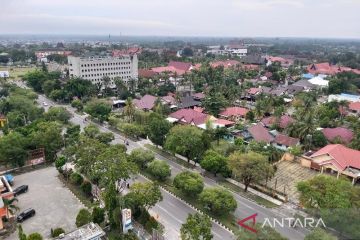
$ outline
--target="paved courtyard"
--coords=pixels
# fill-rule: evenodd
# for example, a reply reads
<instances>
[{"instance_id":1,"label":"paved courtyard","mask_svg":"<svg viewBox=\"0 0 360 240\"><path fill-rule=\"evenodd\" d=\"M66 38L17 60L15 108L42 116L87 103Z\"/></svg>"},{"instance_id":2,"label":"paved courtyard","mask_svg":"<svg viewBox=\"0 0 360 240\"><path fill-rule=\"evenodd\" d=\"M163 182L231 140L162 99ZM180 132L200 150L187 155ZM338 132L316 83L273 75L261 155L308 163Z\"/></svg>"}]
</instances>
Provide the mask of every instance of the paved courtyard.
<instances>
[{"instance_id":1,"label":"paved courtyard","mask_svg":"<svg viewBox=\"0 0 360 240\"><path fill-rule=\"evenodd\" d=\"M22 194L17 197L19 201L17 204L21 211L22 211L28 208L34 208L36 212L35 216L24 221L22 224L25 234L29 234L35 232L41 233L45 239L50 239L50 229L60 227L67 232L76 228L75 223L76 216L79 210L84 207L70 191L69 189L64 186L57 176L58 174L57 170L53 167L46 168L15 176L15 184L14 188L21 185L29 185L29 192ZM14 240L18 239L17 232L7 239Z\"/></svg>"}]
</instances>

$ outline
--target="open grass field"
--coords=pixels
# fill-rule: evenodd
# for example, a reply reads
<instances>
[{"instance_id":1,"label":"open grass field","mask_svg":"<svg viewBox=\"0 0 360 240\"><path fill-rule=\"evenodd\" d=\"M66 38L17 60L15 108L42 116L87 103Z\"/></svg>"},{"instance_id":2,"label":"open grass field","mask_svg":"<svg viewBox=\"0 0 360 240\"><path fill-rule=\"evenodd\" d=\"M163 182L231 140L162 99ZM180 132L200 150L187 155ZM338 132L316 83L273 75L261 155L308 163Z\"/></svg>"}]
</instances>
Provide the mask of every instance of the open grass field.
<instances>
[{"instance_id":1,"label":"open grass field","mask_svg":"<svg viewBox=\"0 0 360 240\"><path fill-rule=\"evenodd\" d=\"M0 66L0 71L9 71L10 77L10 79L15 80L19 79L25 74L28 72L33 70L37 68L35 67L8 67Z\"/></svg>"}]
</instances>

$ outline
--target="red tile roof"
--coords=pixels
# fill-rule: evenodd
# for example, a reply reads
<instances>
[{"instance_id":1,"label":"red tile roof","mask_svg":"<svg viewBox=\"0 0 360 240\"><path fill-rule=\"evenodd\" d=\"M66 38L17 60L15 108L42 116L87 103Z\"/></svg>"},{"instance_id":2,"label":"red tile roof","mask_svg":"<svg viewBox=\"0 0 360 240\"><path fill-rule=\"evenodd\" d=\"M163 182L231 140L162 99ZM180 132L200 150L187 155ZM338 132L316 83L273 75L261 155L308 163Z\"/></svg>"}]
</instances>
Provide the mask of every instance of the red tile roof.
<instances>
[{"instance_id":1,"label":"red tile roof","mask_svg":"<svg viewBox=\"0 0 360 240\"><path fill-rule=\"evenodd\" d=\"M214 121L216 122L214 123L226 126L230 126L235 124L236 123L228 120L222 119L218 119Z\"/></svg>"},{"instance_id":2,"label":"red tile roof","mask_svg":"<svg viewBox=\"0 0 360 240\"><path fill-rule=\"evenodd\" d=\"M187 62L186 62L170 61L168 65L169 67L173 67L179 70L181 70L185 72L189 70L192 65L191 63Z\"/></svg>"},{"instance_id":3,"label":"red tile roof","mask_svg":"<svg viewBox=\"0 0 360 240\"><path fill-rule=\"evenodd\" d=\"M273 137L264 126L260 123L257 124L252 126L247 129L249 133L250 133L254 140L259 142L264 141L262 142L270 143L272 142L274 138Z\"/></svg>"},{"instance_id":4,"label":"red tile roof","mask_svg":"<svg viewBox=\"0 0 360 240\"><path fill-rule=\"evenodd\" d=\"M351 102L348 107L349 107L350 110L355 111L360 111L360 102Z\"/></svg>"},{"instance_id":5,"label":"red tile roof","mask_svg":"<svg viewBox=\"0 0 360 240\"><path fill-rule=\"evenodd\" d=\"M284 129L288 126L295 121L294 119L287 115L282 115L284 116L281 116L279 123L280 128ZM276 119L276 117L272 116L264 118L260 121L267 127L270 127L275 123Z\"/></svg>"},{"instance_id":6,"label":"red tile roof","mask_svg":"<svg viewBox=\"0 0 360 240\"><path fill-rule=\"evenodd\" d=\"M329 141L333 141L334 140L338 137L345 143L350 143L353 138L353 132L350 130L346 128L340 127L336 127L338 128L326 128L322 129L322 132L327 140Z\"/></svg>"},{"instance_id":7,"label":"red tile roof","mask_svg":"<svg viewBox=\"0 0 360 240\"><path fill-rule=\"evenodd\" d=\"M260 69L258 65L252 64L246 64L242 65L243 68L247 70L259 70Z\"/></svg>"},{"instance_id":8,"label":"red tile roof","mask_svg":"<svg viewBox=\"0 0 360 240\"><path fill-rule=\"evenodd\" d=\"M286 135L281 134L277 134L279 135L276 135L275 140L274 139L275 143L276 143L284 145L288 147L297 145L299 143L299 139L290 137Z\"/></svg>"},{"instance_id":9,"label":"red tile roof","mask_svg":"<svg viewBox=\"0 0 360 240\"><path fill-rule=\"evenodd\" d=\"M348 148L340 144L331 144L322 148L318 151L311 155L310 157L313 158L317 156L326 155L324 154L331 156L332 159L323 163L323 164L330 163L331 163L337 167L342 171L349 167L360 169L360 151Z\"/></svg>"},{"instance_id":10,"label":"red tile roof","mask_svg":"<svg viewBox=\"0 0 360 240\"><path fill-rule=\"evenodd\" d=\"M227 108L219 114L219 115L227 117L235 116L239 116L244 117L249 110L245 108L241 107L229 107Z\"/></svg>"},{"instance_id":11,"label":"red tile roof","mask_svg":"<svg viewBox=\"0 0 360 240\"><path fill-rule=\"evenodd\" d=\"M156 72L151 70L145 69L139 69L138 73L139 75L139 77L149 78L153 77L159 73Z\"/></svg>"},{"instance_id":12,"label":"red tile roof","mask_svg":"<svg viewBox=\"0 0 360 240\"><path fill-rule=\"evenodd\" d=\"M347 67L343 67L336 65L331 65L330 63L326 62L322 63L312 64L307 67L307 71L312 74L319 74L334 75L340 72L351 71L355 73L360 74L360 70Z\"/></svg>"},{"instance_id":13,"label":"red tile roof","mask_svg":"<svg viewBox=\"0 0 360 240\"><path fill-rule=\"evenodd\" d=\"M210 63L210 66L214 68L216 67L223 66L225 68L227 68L235 66L240 64L240 62L236 60L226 60L224 61L217 61Z\"/></svg>"},{"instance_id":14,"label":"red tile roof","mask_svg":"<svg viewBox=\"0 0 360 240\"><path fill-rule=\"evenodd\" d=\"M280 62L282 64L292 64L294 61L291 59L287 59L282 57L278 57L270 56L265 59L272 61L270 62Z\"/></svg>"},{"instance_id":15,"label":"red tile roof","mask_svg":"<svg viewBox=\"0 0 360 240\"><path fill-rule=\"evenodd\" d=\"M194 106L194 108L193 109L198 112L202 112L201 113L205 110L201 107Z\"/></svg>"},{"instance_id":16,"label":"red tile roof","mask_svg":"<svg viewBox=\"0 0 360 240\"><path fill-rule=\"evenodd\" d=\"M250 93L248 94L254 95L262 91L262 89L260 88L250 88L250 90L249 88L247 92Z\"/></svg>"},{"instance_id":17,"label":"red tile roof","mask_svg":"<svg viewBox=\"0 0 360 240\"><path fill-rule=\"evenodd\" d=\"M169 95L165 96L164 97L163 95L162 100L169 104L173 104L172 105L176 104L176 101L174 97Z\"/></svg>"},{"instance_id":18,"label":"red tile roof","mask_svg":"<svg viewBox=\"0 0 360 240\"><path fill-rule=\"evenodd\" d=\"M157 97L150 95L145 95L140 99L134 99L133 101L135 105L138 109L147 110L151 110L154 106L155 100L156 102Z\"/></svg>"},{"instance_id":19,"label":"red tile roof","mask_svg":"<svg viewBox=\"0 0 360 240\"><path fill-rule=\"evenodd\" d=\"M170 117L178 119L178 120L188 124L194 123L195 125L199 125L205 123L210 116L207 114L201 113L196 111L192 109L181 109L169 115Z\"/></svg>"},{"instance_id":20,"label":"red tile roof","mask_svg":"<svg viewBox=\"0 0 360 240\"><path fill-rule=\"evenodd\" d=\"M155 67L151 69L153 71L157 73L161 73L165 72L176 73L178 75L183 75L186 71L179 69L176 68L172 66L164 66L160 67Z\"/></svg>"}]
</instances>

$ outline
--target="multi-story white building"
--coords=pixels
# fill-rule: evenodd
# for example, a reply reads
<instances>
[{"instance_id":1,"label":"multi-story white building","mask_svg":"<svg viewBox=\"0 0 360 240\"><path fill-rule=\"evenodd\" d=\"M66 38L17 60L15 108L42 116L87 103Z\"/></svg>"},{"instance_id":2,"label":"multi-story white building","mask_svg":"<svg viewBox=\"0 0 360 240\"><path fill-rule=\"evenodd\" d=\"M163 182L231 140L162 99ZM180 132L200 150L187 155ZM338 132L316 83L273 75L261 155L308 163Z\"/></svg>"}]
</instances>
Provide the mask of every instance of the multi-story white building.
<instances>
[{"instance_id":1,"label":"multi-story white building","mask_svg":"<svg viewBox=\"0 0 360 240\"><path fill-rule=\"evenodd\" d=\"M97 84L102 83L104 77L106 76L110 78L110 87L115 87L114 80L116 78L120 78L127 84L130 79L138 80L138 59L136 54L132 55L124 55L116 57L80 57L68 56L69 72L70 78L77 77L91 81L93 84Z\"/></svg>"}]
</instances>

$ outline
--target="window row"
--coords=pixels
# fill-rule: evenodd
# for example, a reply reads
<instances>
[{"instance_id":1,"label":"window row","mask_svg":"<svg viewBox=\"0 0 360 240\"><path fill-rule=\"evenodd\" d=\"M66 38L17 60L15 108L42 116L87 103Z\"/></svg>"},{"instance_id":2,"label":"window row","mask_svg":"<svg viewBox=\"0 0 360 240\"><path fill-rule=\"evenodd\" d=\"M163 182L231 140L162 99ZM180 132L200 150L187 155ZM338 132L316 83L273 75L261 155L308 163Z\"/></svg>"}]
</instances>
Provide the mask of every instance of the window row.
<instances>
[{"instance_id":1,"label":"window row","mask_svg":"<svg viewBox=\"0 0 360 240\"><path fill-rule=\"evenodd\" d=\"M108 66L123 65L131 64L130 60L129 62L123 62L107 63L97 63L85 64L81 64L81 67L87 67L102 66Z\"/></svg>"},{"instance_id":2,"label":"window row","mask_svg":"<svg viewBox=\"0 0 360 240\"><path fill-rule=\"evenodd\" d=\"M108 71L117 70L130 69L130 67L116 67L114 68L108 68L92 69L83 69L80 71L85 72L100 71Z\"/></svg>"}]
</instances>

